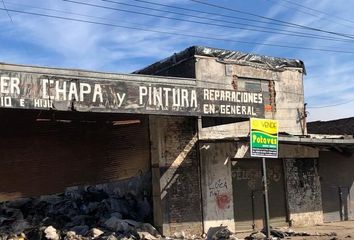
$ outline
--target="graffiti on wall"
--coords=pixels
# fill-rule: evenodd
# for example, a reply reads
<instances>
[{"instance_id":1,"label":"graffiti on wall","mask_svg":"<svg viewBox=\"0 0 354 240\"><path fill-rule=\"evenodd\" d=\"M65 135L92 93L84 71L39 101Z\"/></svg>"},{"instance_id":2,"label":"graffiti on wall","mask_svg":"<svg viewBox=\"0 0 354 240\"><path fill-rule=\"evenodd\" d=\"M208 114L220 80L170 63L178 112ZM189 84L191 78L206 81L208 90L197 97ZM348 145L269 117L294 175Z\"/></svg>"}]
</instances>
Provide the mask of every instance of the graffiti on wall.
<instances>
[{"instance_id":1,"label":"graffiti on wall","mask_svg":"<svg viewBox=\"0 0 354 240\"><path fill-rule=\"evenodd\" d=\"M230 204L231 200L229 193L222 193L224 194L220 194L216 196L216 199L217 207L222 210L226 210L226 209L230 208Z\"/></svg>"},{"instance_id":2,"label":"graffiti on wall","mask_svg":"<svg viewBox=\"0 0 354 240\"><path fill-rule=\"evenodd\" d=\"M252 189L256 189L257 183L260 184L262 179L262 172L260 169L256 168L243 168L237 167L233 172L233 178L234 178L238 181L247 181L248 186ZM277 182L281 180L282 174L282 170L280 166L276 166L268 168L267 169L267 181L269 185L273 182Z\"/></svg>"},{"instance_id":3,"label":"graffiti on wall","mask_svg":"<svg viewBox=\"0 0 354 240\"><path fill-rule=\"evenodd\" d=\"M292 212L297 213L319 211L321 210L321 190L317 172L316 161L315 159L288 159L285 161L287 174L287 180L286 182L289 193L288 195L289 197L289 208Z\"/></svg>"},{"instance_id":4,"label":"graffiti on wall","mask_svg":"<svg viewBox=\"0 0 354 240\"><path fill-rule=\"evenodd\" d=\"M216 206L219 210L225 210L230 208L231 197L230 195L231 193L229 192L228 185L225 179L220 179L220 178L215 181L212 182L208 187L209 193L209 197L215 198Z\"/></svg>"}]
</instances>

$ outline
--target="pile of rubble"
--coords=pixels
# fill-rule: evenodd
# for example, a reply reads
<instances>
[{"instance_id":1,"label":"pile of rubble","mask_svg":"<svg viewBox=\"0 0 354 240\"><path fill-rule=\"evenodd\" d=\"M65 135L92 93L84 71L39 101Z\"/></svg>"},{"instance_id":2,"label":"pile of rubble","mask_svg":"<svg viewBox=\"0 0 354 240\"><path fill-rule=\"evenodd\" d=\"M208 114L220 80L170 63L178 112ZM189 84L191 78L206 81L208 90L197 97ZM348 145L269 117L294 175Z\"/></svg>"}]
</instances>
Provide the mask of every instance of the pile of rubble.
<instances>
[{"instance_id":1,"label":"pile of rubble","mask_svg":"<svg viewBox=\"0 0 354 240\"><path fill-rule=\"evenodd\" d=\"M221 226L217 227L211 227L209 228L206 236L206 240L238 240L238 238L225 226Z\"/></svg>"},{"instance_id":2,"label":"pile of rubble","mask_svg":"<svg viewBox=\"0 0 354 240\"><path fill-rule=\"evenodd\" d=\"M0 240L13 239L37 239L35 240L48 239L54 240L63 239L70 239L74 240L85 239L105 239L109 240L122 239L155 239L159 237L157 230L150 224L146 222L151 220L151 209L146 197L141 198L128 194L121 196L117 194L111 194L91 186L84 189L72 191L68 191L62 194L20 199L14 201L4 202L0 204Z\"/></svg>"},{"instance_id":3,"label":"pile of rubble","mask_svg":"<svg viewBox=\"0 0 354 240\"><path fill-rule=\"evenodd\" d=\"M307 236L318 237L324 236L327 237L333 237L329 239L335 240L337 235L335 232L327 233L318 233L312 234L305 232L296 232L289 228L290 229L270 229L271 238L274 239L285 239L283 238L289 239L292 237L309 237ZM262 240L267 238L265 234L265 230L264 229L261 231L254 232L249 235L250 236L245 237L246 240Z\"/></svg>"}]
</instances>

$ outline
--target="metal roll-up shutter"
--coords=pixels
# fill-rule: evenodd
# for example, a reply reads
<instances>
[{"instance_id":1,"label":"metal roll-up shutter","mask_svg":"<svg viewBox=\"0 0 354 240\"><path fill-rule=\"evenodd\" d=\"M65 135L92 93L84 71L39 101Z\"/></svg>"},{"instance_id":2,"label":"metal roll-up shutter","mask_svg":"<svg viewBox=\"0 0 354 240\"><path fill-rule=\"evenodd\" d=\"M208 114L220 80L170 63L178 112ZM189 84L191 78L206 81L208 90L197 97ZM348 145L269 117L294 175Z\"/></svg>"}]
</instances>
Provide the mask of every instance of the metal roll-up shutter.
<instances>
[{"instance_id":1,"label":"metal roll-up shutter","mask_svg":"<svg viewBox=\"0 0 354 240\"><path fill-rule=\"evenodd\" d=\"M350 220L354 220L354 174L353 176L354 163L353 158L350 156L332 151L327 151L323 152L320 152L319 165L319 171L321 187L322 201L323 217L325 222Z\"/></svg>"},{"instance_id":2,"label":"metal roll-up shutter","mask_svg":"<svg viewBox=\"0 0 354 240\"><path fill-rule=\"evenodd\" d=\"M255 229L262 229L263 227L264 211L262 175L262 166L261 159L234 159L232 169L233 192L234 200L234 208L235 224L236 230L250 230L254 226ZM271 227L287 226L286 217L286 205L285 198L284 177L282 163L281 159L266 159L267 168L268 190L269 203L270 223Z\"/></svg>"},{"instance_id":3,"label":"metal roll-up shutter","mask_svg":"<svg viewBox=\"0 0 354 240\"><path fill-rule=\"evenodd\" d=\"M80 185L100 183L124 179L140 175L150 170L150 159L148 127L148 118L141 117L136 120L122 120L114 122L97 121L37 121L8 121L0 126L0 161L1 165L0 172L0 201L18 197L31 196L63 192L66 187Z\"/></svg>"}]
</instances>

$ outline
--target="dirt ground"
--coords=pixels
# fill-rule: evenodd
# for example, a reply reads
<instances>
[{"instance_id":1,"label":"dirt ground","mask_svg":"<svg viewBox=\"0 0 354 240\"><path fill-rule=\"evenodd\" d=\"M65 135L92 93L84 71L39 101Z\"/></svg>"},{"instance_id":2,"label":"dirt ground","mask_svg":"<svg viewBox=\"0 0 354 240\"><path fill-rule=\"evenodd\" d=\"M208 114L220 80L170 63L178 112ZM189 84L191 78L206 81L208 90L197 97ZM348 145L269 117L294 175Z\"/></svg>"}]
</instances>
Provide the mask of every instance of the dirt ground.
<instances>
[{"instance_id":1,"label":"dirt ground","mask_svg":"<svg viewBox=\"0 0 354 240\"><path fill-rule=\"evenodd\" d=\"M325 223L319 225L308 227L291 227L291 229L298 233L303 232L309 233L312 236L294 236L285 238L285 239L298 240L336 240L343 239L347 240L354 239L354 221L345 221L341 222L337 222ZM251 232L236 233L237 238L241 239L249 236ZM284 230L282 229L280 228L279 230Z\"/></svg>"}]
</instances>

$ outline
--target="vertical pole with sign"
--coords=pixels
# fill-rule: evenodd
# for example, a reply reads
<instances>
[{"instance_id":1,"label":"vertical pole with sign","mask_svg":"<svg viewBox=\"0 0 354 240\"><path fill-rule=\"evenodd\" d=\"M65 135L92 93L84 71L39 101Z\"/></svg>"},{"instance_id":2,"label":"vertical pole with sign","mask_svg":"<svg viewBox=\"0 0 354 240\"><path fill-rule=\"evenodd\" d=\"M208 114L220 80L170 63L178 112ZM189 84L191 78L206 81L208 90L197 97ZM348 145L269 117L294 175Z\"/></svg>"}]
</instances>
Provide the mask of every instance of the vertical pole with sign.
<instances>
[{"instance_id":1,"label":"vertical pole with sign","mask_svg":"<svg viewBox=\"0 0 354 240\"><path fill-rule=\"evenodd\" d=\"M262 157L262 174L264 202L264 214L265 212L264 226L265 232L268 239L270 238L269 215L268 189L267 181L266 158L278 158L278 121L274 120L250 118L250 130L251 128L250 137L250 149L251 157Z\"/></svg>"}]
</instances>

